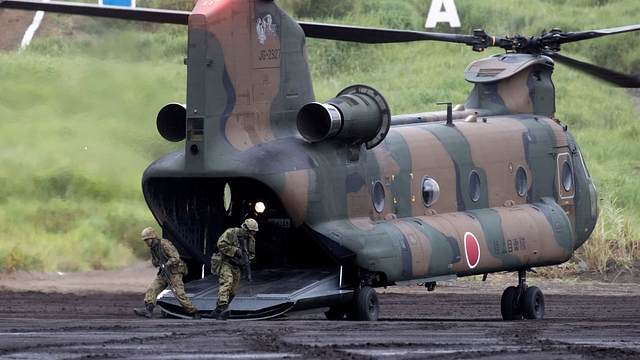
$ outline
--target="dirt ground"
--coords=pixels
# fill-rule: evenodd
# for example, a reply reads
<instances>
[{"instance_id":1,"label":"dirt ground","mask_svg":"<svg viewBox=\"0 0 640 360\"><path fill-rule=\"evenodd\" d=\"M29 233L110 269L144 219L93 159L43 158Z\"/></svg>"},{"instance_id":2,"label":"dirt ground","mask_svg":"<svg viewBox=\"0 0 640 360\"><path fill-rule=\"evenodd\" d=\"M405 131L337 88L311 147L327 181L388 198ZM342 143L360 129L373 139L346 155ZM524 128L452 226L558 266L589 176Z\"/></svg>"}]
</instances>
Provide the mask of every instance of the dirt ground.
<instances>
[{"instance_id":1,"label":"dirt ground","mask_svg":"<svg viewBox=\"0 0 640 360\"><path fill-rule=\"evenodd\" d=\"M17 50L19 47L26 30L32 24L35 13L36 12L10 9L0 9L0 26L1 30L0 41L0 51Z\"/></svg>"},{"instance_id":2,"label":"dirt ground","mask_svg":"<svg viewBox=\"0 0 640 360\"><path fill-rule=\"evenodd\" d=\"M143 294L156 273L148 261L120 271L93 271L85 273L61 274L14 273L0 275L0 359L73 359L78 358L177 359L267 359L290 358L315 359L426 359L430 358L481 359L605 359L640 359L640 285L637 277L619 277L615 283L572 280L544 280L529 274L528 284L542 288L546 298L546 317L539 321L501 321L500 304L501 291L508 285L514 285L517 277L510 274L491 275L484 284L480 279L462 279L440 283L432 293L419 286L377 289L381 303L380 318L375 322L328 321L322 313L260 321L183 320L156 317L149 319L136 317L131 309L141 306Z\"/></svg>"}]
</instances>

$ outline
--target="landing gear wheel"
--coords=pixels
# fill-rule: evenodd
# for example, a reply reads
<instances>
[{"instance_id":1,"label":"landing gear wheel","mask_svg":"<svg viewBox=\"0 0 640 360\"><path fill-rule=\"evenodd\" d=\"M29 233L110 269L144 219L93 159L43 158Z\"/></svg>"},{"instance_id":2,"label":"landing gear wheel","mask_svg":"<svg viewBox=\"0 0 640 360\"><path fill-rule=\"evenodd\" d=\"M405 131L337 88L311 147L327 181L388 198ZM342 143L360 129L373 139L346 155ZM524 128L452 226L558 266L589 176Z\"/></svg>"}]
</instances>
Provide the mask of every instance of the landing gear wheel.
<instances>
[{"instance_id":1,"label":"landing gear wheel","mask_svg":"<svg viewBox=\"0 0 640 360\"><path fill-rule=\"evenodd\" d=\"M352 311L348 315L349 319L359 321L377 321L379 314L379 300L376 291L367 285L356 292Z\"/></svg>"},{"instance_id":2,"label":"landing gear wheel","mask_svg":"<svg viewBox=\"0 0 640 360\"><path fill-rule=\"evenodd\" d=\"M324 313L326 318L329 320L342 320L345 316L345 311L343 307L339 306L334 306L336 307L331 307L328 311Z\"/></svg>"},{"instance_id":3,"label":"landing gear wheel","mask_svg":"<svg viewBox=\"0 0 640 360\"><path fill-rule=\"evenodd\" d=\"M545 309L545 301L544 296L542 292L538 287L533 286L527 288L524 293L521 300L522 308L522 312L525 319L531 319L538 320L543 318Z\"/></svg>"},{"instance_id":4,"label":"landing gear wheel","mask_svg":"<svg viewBox=\"0 0 640 360\"><path fill-rule=\"evenodd\" d=\"M507 321L516 320L522 320L522 314L520 309L518 305L518 297L519 291L517 287L513 286L508 286L505 290L502 295L501 300L501 312L503 320Z\"/></svg>"}]
</instances>

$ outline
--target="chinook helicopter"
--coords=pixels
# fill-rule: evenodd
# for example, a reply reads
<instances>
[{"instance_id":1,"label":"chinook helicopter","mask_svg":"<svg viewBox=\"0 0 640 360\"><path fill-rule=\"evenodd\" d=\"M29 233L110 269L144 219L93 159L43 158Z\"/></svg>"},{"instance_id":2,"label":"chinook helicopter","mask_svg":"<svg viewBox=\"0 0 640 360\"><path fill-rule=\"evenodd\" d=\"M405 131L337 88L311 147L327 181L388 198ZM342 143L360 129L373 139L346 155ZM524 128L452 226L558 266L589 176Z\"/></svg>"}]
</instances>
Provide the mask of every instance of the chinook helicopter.
<instances>
[{"instance_id":1,"label":"chinook helicopter","mask_svg":"<svg viewBox=\"0 0 640 360\"><path fill-rule=\"evenodd\" d=\"M250 216L260 223L251 283L244 279L231 307L231 319L256 319L323 311L328 319L378 320L379 302L375 287L422 284L432 291L438 281L499 272L518 272L518 283L505 289L500 304L503 320L544 318L545 300L541 289L526 284L526 274L538 267L564 263L591 235L598 217L598 197L575 138L555 117L555 91L551 77L556 61L623 87L640 88L640 79L559 55L561 44L639 30L640 25L590 31L565 33L556 28L537 36L496 37L478 29L471 35L436 33L301 22L294 21L272 0L199 0L192 12L124 8L72 3L0 0L0 7L187 25L188 36L186 104L172 103L161 108L156 119L159 135L171 142L184 142L184 147L153 162L141 176L144 198L166 237L177 247L191 272L184 289L203 315L214 310L218 280L208 274L219 234ZM382 93L367 85L351 85L323 103L315 100L306 51L306 37L376 44L427 40L466 44L477 52L493 46L506 51L468 65L463 75L473 86L464 105L447 104L446 111L393 115ZM164 315L186 317L172 292L164 292L157 301Z\"/></svg>"}]
</instances>

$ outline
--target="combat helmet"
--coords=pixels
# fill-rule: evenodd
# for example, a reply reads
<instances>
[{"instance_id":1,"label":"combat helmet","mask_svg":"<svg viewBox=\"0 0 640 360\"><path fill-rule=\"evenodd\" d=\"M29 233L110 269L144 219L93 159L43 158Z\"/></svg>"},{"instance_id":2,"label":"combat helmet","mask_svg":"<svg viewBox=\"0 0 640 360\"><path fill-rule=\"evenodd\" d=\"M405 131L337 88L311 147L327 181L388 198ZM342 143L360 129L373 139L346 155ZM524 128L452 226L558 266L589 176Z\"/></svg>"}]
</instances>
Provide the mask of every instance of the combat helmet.
<instances>
[{"instance_id":1,"label":"combat helmet","mask_svg":"<svg viewBox=\"0 0 640 360\"><path fill-rule=\"evenodd\" d=\"M141 235L143 241L149 239L153 239L157 238L157 234L154 228L150 227L146 227L142 232Z\"/></svg>"},{"instance_id":2,"label":"combat helmet","mask_svg":"<svg viewBox=\"0 0 640 360\"><path fill-rule=\"evenodd\" d=\"M259 231L258 224L256 220L249 218L243 222L242 226L246 229L250 231L255 231L255 232Z\"/></svg>"}]
</instances>

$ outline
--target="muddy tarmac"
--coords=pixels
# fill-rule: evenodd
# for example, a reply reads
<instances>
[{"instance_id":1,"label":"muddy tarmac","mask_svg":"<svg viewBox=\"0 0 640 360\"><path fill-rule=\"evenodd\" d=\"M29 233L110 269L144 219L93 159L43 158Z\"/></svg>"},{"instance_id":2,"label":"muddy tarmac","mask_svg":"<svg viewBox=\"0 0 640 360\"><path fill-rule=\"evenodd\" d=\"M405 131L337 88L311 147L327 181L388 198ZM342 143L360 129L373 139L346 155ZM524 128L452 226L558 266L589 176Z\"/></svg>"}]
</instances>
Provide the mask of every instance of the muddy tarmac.
<instances>
[{"instance_id":1,"label":"muddy tarmac","mask_svg":"<svg viewBox=\"0 0 640 360\"><path fill-rule=\"evenodd\" d=\"M609 282L566 280L544 280L529 276L528 285L541 287L546 296L546 312L543 320L501 321L500 299L503 288L518 281L515 275L490 276L486 283L476 279L462 279L440 283L432 293L419 286L377 289L380 301L380 316L377 322L329 321L321 313L258 321L181 320L161 317L157 309L153 319L136 317L131 310L141 306L144 290L154 276L154 270L147 264L116 272L100 271L78 274L5 274L0 277L0 359L108 359L115 358L138 359L270 359L289 358L314 359L557 359L640 359L640 285L636 279L630 282Z\"/></svg>"}]
</instances>

